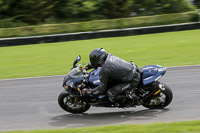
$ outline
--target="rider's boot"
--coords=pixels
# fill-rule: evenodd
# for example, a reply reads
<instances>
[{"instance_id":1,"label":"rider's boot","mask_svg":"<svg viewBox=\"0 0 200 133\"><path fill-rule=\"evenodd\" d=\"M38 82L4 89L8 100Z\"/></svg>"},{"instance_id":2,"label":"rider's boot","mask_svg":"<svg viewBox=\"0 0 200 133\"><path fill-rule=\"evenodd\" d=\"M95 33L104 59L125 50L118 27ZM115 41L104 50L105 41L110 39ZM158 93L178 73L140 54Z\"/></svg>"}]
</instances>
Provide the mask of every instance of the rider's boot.
<instances>
[{"instance_id":1,"label":"rider's boot","mask_svg":"<svg viewBox=\"0 0 200 133\"><path fill-rule=\"evenodd\" d=\"M132 93L128 94L127 95L128 99L129 99L127 103L126 104L127 107L130 107L135 105L139 105L140 104L139 99L140 98L136 95L135 94L133 91Z\"/></svg>"},{"instance_id":2,"label":"rider's boot","mask_svg":"<svg viewBox=\"0 0 200 133\"><path fill-rule=\"evenodd\" d=\"M119 106L119 103L115 101L115 95L111 95L113 94L108 91L107 94L109 101L115 106Z\"/></svg>"}]
</instances>

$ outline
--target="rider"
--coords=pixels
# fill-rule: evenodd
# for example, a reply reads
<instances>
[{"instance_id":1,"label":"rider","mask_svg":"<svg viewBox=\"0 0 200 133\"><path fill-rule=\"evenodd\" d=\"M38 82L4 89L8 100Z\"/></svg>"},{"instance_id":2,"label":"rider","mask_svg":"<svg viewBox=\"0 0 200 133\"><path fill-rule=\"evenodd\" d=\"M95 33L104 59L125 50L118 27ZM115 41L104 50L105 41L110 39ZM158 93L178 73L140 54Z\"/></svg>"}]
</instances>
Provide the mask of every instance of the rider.
<instances>
[{"instance_id":1,"label":"rider","mask_svg":"<svg viewBox=\"0 0 200 133\"><path fill-rule=\"evenodd\" d=\"M140 73L138 67L133 63L127 62L124 60L111 54L106 52L103 48L97 48L92 51L89 56L90 60L90 62L93 68L96 69L99 67L102 67L100 71L100 84L95 88L91 90L89 89L84 89L83 91L83 95L100 94L105 94L108 82L111 79L113 79L119 82L120 83L116 85L108 90L106 94L111 102L115 102L115 96L127 90L134 88L136 88L140 81ZM134 94L131 98L135 103L138 98L135 94Z\"/></svg>"}]
</instances>

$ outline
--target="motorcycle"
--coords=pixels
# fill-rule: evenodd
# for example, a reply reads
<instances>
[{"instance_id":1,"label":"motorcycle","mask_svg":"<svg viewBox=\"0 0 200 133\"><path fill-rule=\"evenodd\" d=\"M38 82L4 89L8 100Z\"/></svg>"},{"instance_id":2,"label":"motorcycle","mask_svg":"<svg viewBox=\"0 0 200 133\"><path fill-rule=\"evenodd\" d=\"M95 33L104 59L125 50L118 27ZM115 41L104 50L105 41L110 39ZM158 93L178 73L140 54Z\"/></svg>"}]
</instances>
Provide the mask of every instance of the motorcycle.
<instances>
[{"instance_id":1,"label":"motorcycle","mask_svg":"<svg viewBox=\"0 0 200 133\"><path fill-rule=\"evenodd\" d=\"M97 70L93 70L87 73L86 69L82 67L85 63L77 65L81 60L81 56L79 54L73 63L73 66L71 70L64 78L63 83L64 91L60 93L58 99L58 103L61 108L66 111L71 113L78 114L83 113L90 109L91 106L100 107L113 107L124 108L140 106L141 105L147 108L152 109L160 109L164 108L170 104L173 98L173 93L169 86L165 84L158 81L166 72L166 68L159 65L148 65L140 68L141 78L140 84L135 88L126 91L119 95L115 96L115 103L109 101L106 95L96 95L82 96L82 89L92 89L100 84L99 73L101 69L100 66ZM117 81L112 80L108 84L107 89L117 84ZM132 98L135 94L138 98L138 102L132 102Z\"/></svg>"}]
</instances>

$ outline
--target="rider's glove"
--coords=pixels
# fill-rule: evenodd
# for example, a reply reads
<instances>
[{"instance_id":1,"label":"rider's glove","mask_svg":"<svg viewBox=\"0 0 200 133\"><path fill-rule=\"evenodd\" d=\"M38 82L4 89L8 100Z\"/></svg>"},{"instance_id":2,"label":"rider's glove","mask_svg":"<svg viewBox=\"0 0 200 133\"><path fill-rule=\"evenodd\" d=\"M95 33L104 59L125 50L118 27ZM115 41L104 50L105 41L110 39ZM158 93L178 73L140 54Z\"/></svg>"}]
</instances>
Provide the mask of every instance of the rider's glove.
<instances>
[{"instance_id":1,"label":"rider's glove","mask_svg":"<svg viewBox=\"0 0 200 133\"><path fill-rule=\"evenodd\" d=\"M84 96L91 95L92 94L92 90L90 89L86 89L86 88L82 90L82 95Z\"/></svg>"},{"instance_id":2,"label":"rider's glove","mask_svg":"<svg viewBox=\"0 0 200 133\"><path fill-rule=\"evenodd\" d=\"M92 69L94 67L90 64L92 63L87 63L89 64L85 67L86 71Z\"/></svg>"}]
</instances>

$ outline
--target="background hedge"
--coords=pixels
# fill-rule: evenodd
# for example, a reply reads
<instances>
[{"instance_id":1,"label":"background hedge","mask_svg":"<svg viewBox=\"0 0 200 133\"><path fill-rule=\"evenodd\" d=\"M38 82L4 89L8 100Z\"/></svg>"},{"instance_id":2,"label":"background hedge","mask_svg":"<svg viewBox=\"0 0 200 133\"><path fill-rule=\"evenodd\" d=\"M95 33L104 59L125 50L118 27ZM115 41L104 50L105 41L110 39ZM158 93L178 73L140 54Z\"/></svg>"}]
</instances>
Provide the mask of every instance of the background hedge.
<instances>
[{"instance_id":1,"label":"background hedge","mask_svg":"<svg viewBox=\"0 0 200 133\"><path fill-rule=\"evenodd\" d=\"M0 0L0 20L6 19L7 22L10 21L9 24L5 26L0 24L0 28L20 26L23 24L30 25L53 23L58 24L56 23L77 22L95 20L123 18L137 16L161 15L159 14L177 13L191 11L195 10L195 6L189 4L188 0Z\"/></svg>"},{"instance_id":2,"label":"background hedge","mask_svg":"<svg viewBox=\"0 0 200 133\"><path fill-rule=\"evenodd\" d=\"M124 18L117 19L101 20L82 22L71 23L57 24L47 24L35 26L29 26L10 28L1 28L0 31L0 38L13 37L29 36L38 35L45 35L63 33L83 32L88 31L92 31L103 30L112 29L131 28L135 27L152 26L157 25L174 24L192 22L198 22L199 20L199 16L197 12L196 11L193 11L189 12L179 13L149 16L136 17Z\"/></svg>"}]
</instances>

